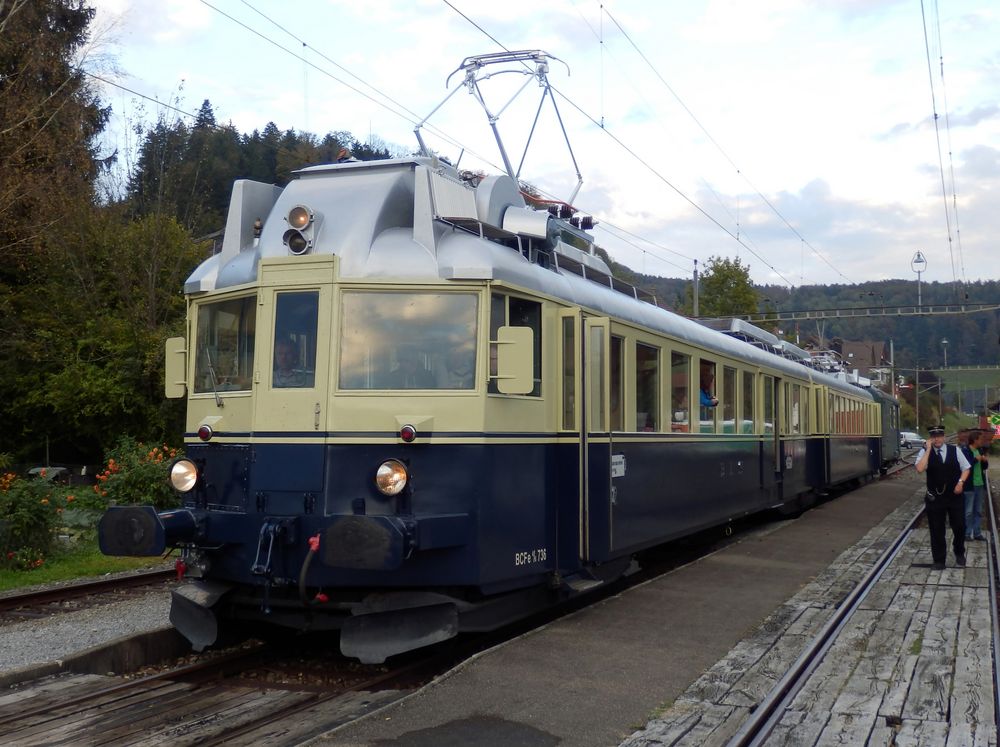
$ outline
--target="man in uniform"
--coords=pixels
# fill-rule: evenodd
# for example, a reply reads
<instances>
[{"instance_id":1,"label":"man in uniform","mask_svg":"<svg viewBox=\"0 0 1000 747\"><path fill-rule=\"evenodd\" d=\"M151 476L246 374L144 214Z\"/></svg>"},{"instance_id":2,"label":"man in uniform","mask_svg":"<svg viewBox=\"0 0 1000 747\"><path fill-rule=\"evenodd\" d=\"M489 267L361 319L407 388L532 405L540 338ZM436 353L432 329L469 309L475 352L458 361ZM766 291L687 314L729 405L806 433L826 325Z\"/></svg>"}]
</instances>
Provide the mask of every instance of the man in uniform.
<instances>
[{"instance_id":1,"label":"man in uniform","mask_svg":"<svg viewBox=\"0 0 1000 747\"><path fill-rule=\"evenodd\" d=\"M963 490L970 471L970 464L962 452L956 446L945 444L945 428L940 425L929 428L930 438L918 454L915 467L918 473L927 472L927 489L925 500L934 570L944 570L947 551L945 522L947 518L953 532L953 546L957 566L962 567L966 566L965 547L965 506Z\"/></svg>"}]
</instances>

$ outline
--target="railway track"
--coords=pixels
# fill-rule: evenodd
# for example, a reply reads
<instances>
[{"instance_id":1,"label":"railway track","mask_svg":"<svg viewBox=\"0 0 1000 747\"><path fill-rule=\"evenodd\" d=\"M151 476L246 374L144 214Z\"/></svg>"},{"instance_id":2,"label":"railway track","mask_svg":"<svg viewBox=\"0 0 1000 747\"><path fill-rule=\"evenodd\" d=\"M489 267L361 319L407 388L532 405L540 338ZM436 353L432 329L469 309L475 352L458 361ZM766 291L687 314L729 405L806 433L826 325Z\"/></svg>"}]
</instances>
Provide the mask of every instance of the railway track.
<instances>
[{"instance_id":1,"label":"railway track","mask_svg":"<svg viewBox=\"0 0 1000 747\"><path fill-rule=\"evenodd\" d=\"M0 698L0 742L27 746L60 743L98 745L169 743L207 745L257 743L269 729L284 735L280 743L295 743L357 717L372 706L393 700L453 662L441 653L413 657L390 668L378 667L359 668L333 685L320 686L291 682L275 683L253 678L255 672L280 667L267 644L252 642L224 654L144 676L114 681L93 675L64 676Z\"/></svg>"},{"instance_id":2,"label":"railway track","mask_svg":"<svg viewBox=\"0 0 1000 747\"><path fill-rule=\"evenodd\" d=\"M266 649L252 646L228 656L108 685L107 679L84 675L60 680L50 693L45 691L19 701L0 697L0 741L27 745L61 742L96 744L158 743L211 745L255 743L266 738L280 744L293 744L357 718L375 707L391 701L468 656L540 624L537 620L505 630L501 635L480 636L382 671L357 671L350 682L327 686L296 682L294 674L283 682L268 681L261 673L288 666L268 659ZM739 541L728 535L710 542L700 552L711 552L720 542ZM689 561L694 548L681 547L681 563Z\"/></svg>"},{"instance_id":3,"label":"railway track","mask_svg":"<svg viewBox=\"0 0 1000 747\"><path fill-rule=\"evenodd\" d=\"M128 575L84 581L47 588L14 593L0 597L0 619L21 619L42 617L62 612L72 612L100 601L99 597L113 593L138 589L145 587L164 584L177 577L173 569L158 569Z\"/></svg>"},{"instance_id":4,"label":"railway track","mask_svg":"<svg viewBox=\"0 0 1000 747\"><path fill-rule=\"evenodd\" d=\"M748 718L727 743L728 747L758 747L767 743L801 691L813 676L841 632L850 624L852 616L858 611L867 594L872 590L900 552L924 517L926 512L922 509L916 512L892 544L886 549L867 574L844 600L820 631L811 639L798 658L778 682L756 706ZM987 551L987 565L992 626L993 691L994 699L992 711L994 722L993 727L1000 731L1000 631L1000 614L998 585L1000 581L1000 538L998 534L997 513L987 479L988 534Z\"/></svg>"},{"instance_id":5,"label":"railway track","mask_svg":"<svg viewBox=\"0 0 1000 747\"><path fill-rule=\"evenodd\" d=\"M728 743L728 747L756 747L765 743L796 696L822 661L839 634L843 630L868 594L889 567L926 513L921 508L910 520L896 539L879 558L868 573L845 599L824 626L812 639L795 662L769 693L757 706L750 717Z\"/></svg>"}]
</instances>

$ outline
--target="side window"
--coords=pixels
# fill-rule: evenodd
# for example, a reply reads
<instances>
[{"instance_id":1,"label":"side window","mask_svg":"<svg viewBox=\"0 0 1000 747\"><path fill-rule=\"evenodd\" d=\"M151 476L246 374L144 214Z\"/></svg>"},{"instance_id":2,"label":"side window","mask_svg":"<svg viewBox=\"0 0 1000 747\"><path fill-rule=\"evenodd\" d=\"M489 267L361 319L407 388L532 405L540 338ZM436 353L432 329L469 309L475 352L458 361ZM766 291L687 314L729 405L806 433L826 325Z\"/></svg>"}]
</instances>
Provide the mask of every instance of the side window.
<instances>
[{"instance_id":1,"label":"side window","mask_svg":"<svg viewBox=\"0 0 1000 747\"><path fill-rule=\"evenodd\" d=\"M283 293L277 295L276 305L272 369L272 386L276 388L308 388L314 386L315 378L318 305L318 291Z\"/></svg>"},{"instance_id":2,"label":"side window","mask_svg":"<svg viewBox=\"0 0 1000 747\"><path fill-rule=\"evenodd\" d=\"M716 363L701 359L699 369L699 393L700 433L716 433L716 408L718 401L715 391Z\"/></svg>"},{"instance_id":3,"label":"side window","mask_svg":"<svg viewBox=\"0 0 1000 747\"><path fill-rule=\"evenodd\" d=\"M659 349L637 342L635 360L636 382L636 430L641 431L659 431Z\"/></svg>"},{"instance_id":4,"label":"side window","mask_svg":"<svg viewBox=\"0 0 1000 747\"><path fill-rule=\"evenodd\" d=\"M763 395L762 399L763 403L763 433L769 435L775 433L775 411L774 388L774 378L770 376L762 376L763 391Z\"/></svg>"},{"instance_id":5,"label":"side window","mask_svg":"<svg viewBox=\"0 0 1000 747\"><path fill-rule=\"evenodd\" d=\"M753 373L747 372L742 372L742 419L740 432L747 434L751 434L756 432L754 417L754 407L755 403L754 390L755 377Z\"/></svg>"},{"instance_id":6,"label":"side window","mask_svg":"<svg viewBox=\"0 0 1000 747\"><path fill-rule=\"evenodd\" d=\"M677 352L671 352L671 431L676 432L686 432L690 430L690 405L689 401L690 383L690 356Z\"/></svg>"},{"instance_id":7,"label":"side window","mask_svg":"<svg viewBox=\"0 0 1000 747\"><path fill-rule=\"evenodd\" d=\"M541 303L494 293L491 297L490 316L490 339L495 340L500 327L505 325L530 327L533 331L533 372L534 386L528 396L541 396L542 358ZM490 374L494 377L497 373L496 344L490 344ZM496 379L491 379L487 389L491 393L499 393Z\"/></svg>"},{"instance_id":8,"label":"side window","mask_svg":"<svg viewBox=\"0 0 1000 747\"><path fill-rule=\"evenodd\" d=\"M575 329L574 320L570 318L563 318L562 323L562 358L563 362L562 379L562 430L572 430L575 425L575 374L576 360Z\"/></svg>"},{"instance_id":9,"label":"side window","mask_svg":"<svg viewBox=\"0 0 1000 747\"><path fill-rule=\"evenodd\" d=\"M800 419L801 433L808 434L812 432L810 417L810 394L808 386L800 386Z\"/></svg>"},{"instance_id":10,"label":"side window","mask_svg":"<svg viewBox=\"0 0 1000 747\"><path fill-rule=\"evenodd\" d=\"M624 431L623 415L624 395L624 338L612 334L609 355L610 416L609 427L611 431Z\"/></svg>"},{"instance_id":11,"label":"side window","mask_svg":"<svg viewBox=\"0 0 1000 747\"><path fill-rule=\"evenodd\" d=\"M778 395L779 399L779 410L778 414L779 428L778 432L783 436L787 436L792 430L791 413L792 415L792 396L791 391L792 385L786 381L781 384L781 391Z\"/></svg>"},{"instance_id":12,"label":"side window","mask_svg":"<svg viewBox=\"0 0 1000 747\"><path fill-rule=\"evenodd\" d=\"M726 433L736 433L737 393L737 373L735 369L728 367L723 367L723 385L722 408L723 431Z\"/></svg>"},{"instance_id":13,"label":"side window","mask_svg":"<svg viewBox=\"0 0 1000 747\"><path fill-rule=\"evenodd\" d=\"M595 326L590 329L590 334L587 343L589 347L589 369L586 373L587 381L589 407L587 429L592 432L604 432L605 417L604 396L606 382L604 374L605 338L603 328Z\"/></svg>"}]
</instances>

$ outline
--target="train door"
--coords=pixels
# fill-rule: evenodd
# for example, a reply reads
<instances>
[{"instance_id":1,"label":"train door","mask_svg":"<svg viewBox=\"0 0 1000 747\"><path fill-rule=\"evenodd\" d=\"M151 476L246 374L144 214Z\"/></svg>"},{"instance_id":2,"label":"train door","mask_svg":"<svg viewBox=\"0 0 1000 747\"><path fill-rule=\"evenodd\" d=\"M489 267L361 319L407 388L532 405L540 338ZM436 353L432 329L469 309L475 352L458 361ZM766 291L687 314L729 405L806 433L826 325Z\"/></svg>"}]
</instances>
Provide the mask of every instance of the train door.
<instances>
[{"instance_id":1,"label":"train door","mask_svg":"<svg viewBox=\"0 0 1000 747\"><path fill-rule=\"evenodd\" d=\"M332 305L332 286L291 286L285 284L280 288L266 286L261 290L256 353L253 475L252 488L257 495L258 510L269 513L297 512L314 502L323 491L327 421Z\"/></svg>"},{"instance_id":2,"label":"train door","mask_svg":"<svg viewBox=\"0 0 1000 747\"><path fill-rule=\"evenodd\" d=\"M615 467L612 463L609 419L611 413L609 355L611 337L609 318L584 318L583 331L583 372L581 409L582 419L580 446L583 481L580 512L581 540L581 559L588 561L602 561L608 557L611 543L611 495L612 475Z\"/></svg>"},{"instance_id":3,"label":"train door","mask_svg":"<svg viewBox=\"0 0 1000 747\"><path fill-rule=\"evenodd\" d=\"M258 369L255 375L257 392L255 415L255 432L286 432L298 434L325 434L331 332L330 289L297 289L265 290L259 323L267 337L258 334Z\"/></svg>"},{"instance_id":4,"label":"train door","mask_svg":"<svg viewBox=\"0 0 1000 747\"><path fill-rule=\"evenodd\" d=\"M581 333L581 312L579 308L558 310L559 335L560 341L558 348L559 400L558 429L560 433L556 471L559 476L557 538L559 568L576 568L583 558L583 549L585 545L585 514L584 510L585 488L581 442L581 421L582 415L581 400L583 363Z\"/></svg>"}]
</instances>

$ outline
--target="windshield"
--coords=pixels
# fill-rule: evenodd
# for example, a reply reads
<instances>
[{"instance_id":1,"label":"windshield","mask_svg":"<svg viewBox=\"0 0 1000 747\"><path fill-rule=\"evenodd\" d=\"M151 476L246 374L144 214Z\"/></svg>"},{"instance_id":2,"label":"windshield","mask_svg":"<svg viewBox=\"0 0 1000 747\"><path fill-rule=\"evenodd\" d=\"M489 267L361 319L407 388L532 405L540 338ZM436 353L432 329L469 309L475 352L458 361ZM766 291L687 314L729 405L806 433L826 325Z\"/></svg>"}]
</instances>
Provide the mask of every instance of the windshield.
<instances>
[{"instance_id":1,"label":"windshield","mask_svg":"<svg viewBox=\"0 0 1000 747\"><path fill-rule=\"evenodd\" d=\"M339 386L349 390L384 389L451 389L466 390L475 388L476 342L478 311L478 295L470 293L373 292L345 292L342 304L342 339Z\"/></svg>"},{"instance_id":2,"label":"windshield","mask_svg":"<svg viewBox=\"0 0 1000 747\"><path fill-rule=\"evenodd\" d=\"M203 304L198 307L197 322L197 345L194 386L195 393L247 390L251 388L253 364L256 304L255 295L213 303Z\"/></svg>"}]
</instances>

